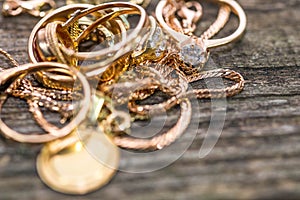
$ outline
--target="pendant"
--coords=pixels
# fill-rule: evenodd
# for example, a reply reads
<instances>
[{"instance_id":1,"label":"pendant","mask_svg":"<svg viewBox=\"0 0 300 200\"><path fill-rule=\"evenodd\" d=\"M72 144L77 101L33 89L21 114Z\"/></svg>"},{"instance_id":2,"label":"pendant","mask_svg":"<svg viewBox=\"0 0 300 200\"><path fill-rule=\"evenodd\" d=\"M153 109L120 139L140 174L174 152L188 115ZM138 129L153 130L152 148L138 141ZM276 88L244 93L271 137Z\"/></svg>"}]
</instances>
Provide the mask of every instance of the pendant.
<instances>
[{"instance_id":1,"label":"pendant","mask_svg":"<svg viewBox=\"0 0 300 200\"><path fill-rule=\"evenodd\" d=\"M62 139L51 142L44 146L37 159L37 170L40 177L44 183L54 190L62 193L71 194L85 194L98 189L108 183L114 175L118 169L120 153L118 149L104 133L95 130L95 128L91 130L78 130L76 131L81 131L80 134L75 132ZM83 138L83 131L85 132L86 137Z\"/></svg>"}]
</instances>

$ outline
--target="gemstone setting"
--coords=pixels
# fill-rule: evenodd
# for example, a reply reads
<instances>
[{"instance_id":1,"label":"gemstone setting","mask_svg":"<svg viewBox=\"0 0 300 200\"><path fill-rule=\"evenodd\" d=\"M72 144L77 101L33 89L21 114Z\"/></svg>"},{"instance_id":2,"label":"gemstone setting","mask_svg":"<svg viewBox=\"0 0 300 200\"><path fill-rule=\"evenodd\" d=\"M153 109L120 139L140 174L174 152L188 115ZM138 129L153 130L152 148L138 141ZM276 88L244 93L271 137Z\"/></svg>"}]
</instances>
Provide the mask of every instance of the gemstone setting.
<instances>
[{"instance_id":1,"label":"gemstone setting","mask_svg":"<svg viewBox=\"0 0 300 200\"><path fill-rule=\"evenodd\" d=\"M148 48L154 50L154 54L156 57L160 57L166 49L167 45L166 43L164 34L162 30L159 26L156 26L155 30L153 34L148 41L147 49Z\"/></svg>"},{"instance_id":2,"label":"gemstone setting","mask_svg":"<svg viewBox=\"0 0 300 200\"><path fill-rule=\"evenodd\" d=\"M198 66L205 63L207 59L207 53L204 47L200 44L198 44L194 41L190 41L181 46L180 53L179 52L180 57L185 63L190 64L194 66Z\"/></svg>"},{"instance_id":3,"label":"gemstone setting","mask_svg":"<svg viewBox=\"0 0 300 200\"><path fill-rule=\"evenodd\" d=\"M161 29L160 27L156 27L156 28L153 35L152 35L150 40L149 41L149 47L151 48L155 48L157 44L161 39L163 34Z\"/></svg>"}]
</instances>

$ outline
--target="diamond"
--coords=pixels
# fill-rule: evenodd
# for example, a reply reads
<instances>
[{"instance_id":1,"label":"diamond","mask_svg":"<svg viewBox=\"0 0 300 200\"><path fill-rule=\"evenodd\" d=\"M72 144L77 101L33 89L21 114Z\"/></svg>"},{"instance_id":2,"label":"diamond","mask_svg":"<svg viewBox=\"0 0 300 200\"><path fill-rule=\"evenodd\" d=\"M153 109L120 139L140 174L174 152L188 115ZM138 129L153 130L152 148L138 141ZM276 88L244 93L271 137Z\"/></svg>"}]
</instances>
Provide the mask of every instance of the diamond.
<instances>
[{"instance_id":1,"label":"diamond","mask_svg":"<svg viewBox=\"0 0 300 200\"><path fill-rule=\"evenodd\" d=\"M159 43L163 36L163 33L161 28L160 27L156 27L156 28L152 36L151 35L151 39L149 41L149 47L151 48L155 48L158 43Z\"/></svg>"},{"instance_id":2,"label":"diamond","mask_svg":"<svg viewBox=\"0 0 300 200\"><path fill-rule=\"evenodd\" d=\"M157 48L156 47L155 53L156 57L160 57L162 54L166 49L166 42L164 39L163 42L162 40Z\"/></svg>"},{"instance_id":3,"label":"diamond","mask_svg":"<svg viewBox=\"0 0 300 200\"><path fill-rule=\"evenodd\" d=\"M192 65L195 66L202 64L206 61L206 53L204 49L200 46L198 44L191 42L193 43L189 43L183 46L180 51L180 56L181 58L184 62Z\"/></svg>"},{"instance_id":4,"label":"diamond","mask_svg":"<svg viewBox=\"0 0 300 200\"><path fill-rule=\"evenodd\" d=\"M162 54L166 49L166 43L162 29L158 26L157 26L153 34L150 38L148 42L148 48L154 50L154 53L156 57L160 57Z\"/></svg>"}]
</instances>

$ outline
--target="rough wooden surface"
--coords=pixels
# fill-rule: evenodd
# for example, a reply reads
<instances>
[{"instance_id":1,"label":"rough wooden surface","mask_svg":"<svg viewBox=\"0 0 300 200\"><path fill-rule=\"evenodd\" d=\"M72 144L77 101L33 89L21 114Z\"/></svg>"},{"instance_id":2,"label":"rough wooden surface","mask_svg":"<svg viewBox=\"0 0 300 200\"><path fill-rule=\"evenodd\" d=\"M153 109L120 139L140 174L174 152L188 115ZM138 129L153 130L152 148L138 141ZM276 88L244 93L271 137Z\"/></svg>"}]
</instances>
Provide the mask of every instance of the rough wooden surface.
<instances>
[{"instance_id":1,"label":"rough wooden surface","mask_svg":"<svg viewBox=\"0 0 300 200\"><path fill-rule=\"evenodd\" d=\"M300 45L299 33L300 29L300 0L294 0L284 1L280 0L239 0L247 13L248 21L247 32L242 40L230 48L224 48L213 50L211 54L216 65L221 67L234 69L242 73L247 81L245 89L241 94L227 100L227 114L224 128L222 134L215 147L209 155L201 160L198 156L198 152L209 124L210 116L210 101L202 101L199 127L200 131L190 148L185 152L183 156L171 165L155 172L138 174L119 172L107 186L91 194L79 197L63 195L55 192L46 187L38 178L35 167L35 160L40 147L16 143L2 138L0 142L0 199L125 199L252 199L300 199L300 99L300 61L299 57ZM8 51L22 64L28 61L26 46L29 34L37 19L27 15L23 15L15 18L6 18L0 17L0 47ZM17 115L13 113L26 110L25 103L21 102L16 106L12 100L7 104L2 116L11 124L19 130L30 130L32 122L30 114L23 113ZM233 22L225 31L230 31L234 26ZM0 65L8 64L1 58ZM149 159L144 165L151 163ZM1 7L4 0L0 0ZM195 117L200 113L194 113Z\"/></svg>"}]
</instances>

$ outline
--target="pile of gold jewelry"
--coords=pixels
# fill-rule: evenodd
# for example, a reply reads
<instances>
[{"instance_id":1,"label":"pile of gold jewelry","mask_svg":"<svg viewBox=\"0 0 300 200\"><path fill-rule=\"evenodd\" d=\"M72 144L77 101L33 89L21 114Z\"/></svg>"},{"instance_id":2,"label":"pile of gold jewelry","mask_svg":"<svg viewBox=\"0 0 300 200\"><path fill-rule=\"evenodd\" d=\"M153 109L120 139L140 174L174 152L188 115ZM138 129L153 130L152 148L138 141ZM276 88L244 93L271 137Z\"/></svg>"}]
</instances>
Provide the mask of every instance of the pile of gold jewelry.
<instances>
[{"instance_id":1,"label":"pile of gold jewelry","mask_svg":"<svg viewBox=\"0 0 300 200\"><path fill-rule=\"evenodd\" d=\"M84 194L98 189L110 180L119 166L119 147L133 151L152 151L159 150L171 144L183 134L189 125L192 115L192 110L190 100L193 96L197 98L224 98L238 94L244 88L244 78L238 73L229 69L202 70L209 58L209 50L233 42L241 37L246 27L246 16L239 4L233 0L216 0L212 2L220 8L217 17L211 26L199 37L194 34L202 15L201 1L161 0L156 7L155 18L148 15L142 6L146 6L150 1L116 2L91 1L96 4L76 4L72 1L67 1L68 5L55 9L55 2L51 0L6 0L3 5L3 14L13 16L26 12L41 19L32 31L29 39L28 48L30 63L21 66L4 50L0 49L0 53L9 59L14 67L0 71L0 82L2 89L0 101L0 112L8 97L15 97L26 101L35 120L45 133L21 133L10 128L0 117L0 132L7 138L23 143L46 143L37 158L37 169L42 180L54 190L69 194ZM128 135L132 122L136 120L146 120L151 116L170 109L176 106L180 107L180 114L175 125L166 131L149 138L138 138ZM189 89L189 83L213 77L227 79L235 84L219 89ZM212 39L227 23L232 12L239 18L239 26L231 35L220 39ZM157 90L169 96L167 100L153 104L140 103L154 95ZM51 123L44 117L43 108L61 115L60 126ZM94 158L88 149L94 148L98 159L100 156L102 162ZM119 107L124 105L130 112L122 111ZM105 152L111 152L109 157Z\"/></svg>"}]
</instances>

